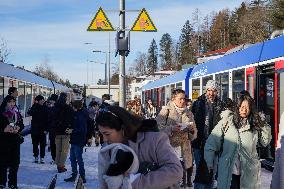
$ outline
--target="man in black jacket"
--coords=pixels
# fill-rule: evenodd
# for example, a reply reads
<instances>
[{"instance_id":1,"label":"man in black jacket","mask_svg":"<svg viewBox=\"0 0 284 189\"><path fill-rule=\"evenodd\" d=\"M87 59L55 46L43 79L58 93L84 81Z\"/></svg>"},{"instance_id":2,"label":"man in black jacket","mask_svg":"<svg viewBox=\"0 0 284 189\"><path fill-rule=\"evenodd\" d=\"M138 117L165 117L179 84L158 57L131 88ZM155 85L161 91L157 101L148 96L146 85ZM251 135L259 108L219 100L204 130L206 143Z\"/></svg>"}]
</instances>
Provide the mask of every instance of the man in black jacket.
<instances>
[{"instance_id":1,"label":"man in black jacket","mask_svg":"<svg viewBox=\"0 0 284 189\"><path fill-rule=\"evenodd\" d=\"M35 98L33 105L28 112L29 115L32 116L31 127L31 135L32 139L33 149L34 158L35 158L34 162L37 163L39 162L38 156L40 155L40 163L44 163L45 149L46 144L47 124L47 107L43 105L45 101L43 96L39 95ZM38 146L40 146L40 153L38 147Z\"/></svg>"},{"instance_id":2,"label":"man in black jacket","mask_svg":"<svg viewBox=\"0 0 284 189\"><path fill-rule=\"evenodd\" d=\"M218 91L218 86L215 80L209 80L206 85L206 93L202 95L198 98L198 100L193 103L192 111L194 115L195 121L197 128L198 132L197 133L197 139L194 140L192 145L194 153L194 157L196 165L197 168L203 157L203 154L204 146L208 137L215 126L219 121L221 119L220 114L224 109L223 102L219 99L217 95ZM195 187L196 189L203 188L212 188L212 186L199 186L201 185L205 185L202 183L198 183L197 179L195 182Z\"/></svg>"}]
</instances>

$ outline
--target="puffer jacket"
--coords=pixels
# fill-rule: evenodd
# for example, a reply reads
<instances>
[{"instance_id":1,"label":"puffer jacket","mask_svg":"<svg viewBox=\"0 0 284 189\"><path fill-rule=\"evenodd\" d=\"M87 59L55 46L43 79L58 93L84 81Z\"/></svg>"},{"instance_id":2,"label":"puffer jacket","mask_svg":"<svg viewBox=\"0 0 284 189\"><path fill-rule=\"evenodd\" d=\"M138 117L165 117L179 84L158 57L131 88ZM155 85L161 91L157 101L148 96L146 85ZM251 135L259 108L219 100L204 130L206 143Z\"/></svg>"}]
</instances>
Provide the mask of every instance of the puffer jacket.
<instances>
[{"instance_id":1,"label":"puffer jacket","mask_svg":"<svg viewBox=\"0 0 284 189\"><path fill-rule=\"evenodd\" d=\"M199 149L203 149L205 143L207 138L204 134L204 130L206 115L205 116L206 100L207 102L206 96L207 95L203 94L194 102L192 108L192 112L194 115L194 117L197 129L198 130L197 137L193 142L192 145L193 148ZM219 122L221 118L220 115L221 113L224 109L224 105L222 101L217 97L216 96L213 106L213 124L211 128L209 128L209 134L210 134L214 127Z\"/></svg>"},{"instance_id":2,"label":"puffer jacket","mask_svg":"<svg viewBox=\"0 0 284 189\"><path fill-rule=\"evenodd\" d=\"M185 168L188 169L188 168L192 167L192 162L191 141L193 141L197 136L197 130L195 126L194 117L190 110L186 109L181 115L177 112L174 106L173 102L170 101L167 106L163 107L156 119L157 122L160 130L164 132L169 136L170 142L173 147L181 147L181 153L185 164ZM192 122L195 128L193 133L189 133L187 129L176 132L177 131L173 131L173 129L178 122L177 123L178 119L182 123L188 125Z\"/></svg>"},{"instance_id":3,"label":"puffer jacket","mask_svg":"<svg viewBox=\"0 0 284 189\"><path fill-rule=\"evenodd\" d=\"M259 140L262 146L267 146L271 139L271 130L269 125L265 124L261 129L260 134L255 130L251 131L249 123L248 123L239 129L236 128L233 121L233 113L229 110L225 110L222 114L222 119L215 127L209 136L206 142L204 150L204 157L208 167L213 167L214 157L220 152L221 147L223 150L219 157L218 174L218 189L230 189L233 168L239 153L240 158L241 168L240 172L241 176L240 181L240 189L260 189L260 162L258 157L257 148L256 149ZM259 135L262 137L259 139ZM223 138L222 133L224 133Z\"/></svg>"}]
</instances>

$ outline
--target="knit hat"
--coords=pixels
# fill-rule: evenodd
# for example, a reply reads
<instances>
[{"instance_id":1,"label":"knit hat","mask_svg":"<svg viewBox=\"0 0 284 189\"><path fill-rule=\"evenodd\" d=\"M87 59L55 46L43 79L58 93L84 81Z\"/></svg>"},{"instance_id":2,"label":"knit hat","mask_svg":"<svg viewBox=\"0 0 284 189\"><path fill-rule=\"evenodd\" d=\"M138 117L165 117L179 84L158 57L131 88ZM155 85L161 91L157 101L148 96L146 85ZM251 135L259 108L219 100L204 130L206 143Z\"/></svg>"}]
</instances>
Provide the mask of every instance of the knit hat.
<instances>
[{"instance_id":1,"label":"knit hat","mask_svg":"<svg viewBox=\"0 0 284 189\"><path fill-rule=\"evenodd\" d=\"M219 87L216 81L214 80L209 80L206 85L206 90L211 89L213 89L218 90L219 88Z\"/></svg>"}]
</instances>

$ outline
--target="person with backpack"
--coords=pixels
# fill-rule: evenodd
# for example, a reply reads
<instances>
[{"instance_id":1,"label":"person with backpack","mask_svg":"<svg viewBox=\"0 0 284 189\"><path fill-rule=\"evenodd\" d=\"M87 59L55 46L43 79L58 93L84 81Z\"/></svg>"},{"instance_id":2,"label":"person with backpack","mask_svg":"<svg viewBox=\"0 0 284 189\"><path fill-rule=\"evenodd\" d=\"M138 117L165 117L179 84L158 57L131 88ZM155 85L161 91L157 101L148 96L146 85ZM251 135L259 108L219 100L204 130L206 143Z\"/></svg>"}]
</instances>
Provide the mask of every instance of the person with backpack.
<instances>
[{"instance_id":1,"label":"person with backpack","mask_svg":"<svg viewBox=\"0 0 284 189\"><path fill-rule=\"evenodd\" d=\"M257 151L257 146L259 142L262 146L266 146L270 143L271 137L271 130L264 117L259 114L256 110L253 98L247 92L243 92L240 96L235 110L234 112L228 109L222 112L221 116L222 118L212 131L207 140L204 149L204 156L208 169L212 171L216 154L219 154L218 171L218 189L240 189L244 188L255 189L260 189L260 167L261 169L260 162Z\"/></svg>"},{"instance_id":2,"label":"person with backpack","mask_svg":"<svg viewBox=\"0 0 284 189\"><path fill-rule=\"evenodd\" d=\"M103 150L113 143L122 143L130 147L138 157L139 163L139 169L136 175L130 174L129 176L127 171L129 167L127 164L120 164L126 166L124 175L129 177L132 189L145 189L168 188L172 189L179 188L178 182L182 177L182 167L179 160L170 144L168 137L164 132L159 132L156 121L154 120L144 120L136 115L132 114L123 108L115 106L110 106L100 110L100 111L95 121L98 125L100 131L104 137L104 140L106 144L102 149ZM104 189L108 182L107 175L99 168L99 188ZM103 163L105 166L105 162L98 161L99 166ZM118 166L119 170L124 170L119 167ZM121 158L119 162L123 161ZM111 164L112 160L108 163ZM100 160L104 160L102 157Z\"/></svg>"},{"instance_id":3,"label":"person with backpack","mask_svg":"<svg viewBox=\"0 0 284 189\"><path fill-rule=\"evenodd\" d=\"M197 130L195 124L194 117L191 111L187 109L185 102L185 90L177 89L172 92L172 100L161 110L156 119L160 130L164 132L169 136L171 144L175 149L178 156L182 155L182 160L184 167L184 171L182 187L183 186L193 187L192 186L191 178L193 169L193 159L191 147L191 143L197 136Z\"/></svg>"}]
</instances>

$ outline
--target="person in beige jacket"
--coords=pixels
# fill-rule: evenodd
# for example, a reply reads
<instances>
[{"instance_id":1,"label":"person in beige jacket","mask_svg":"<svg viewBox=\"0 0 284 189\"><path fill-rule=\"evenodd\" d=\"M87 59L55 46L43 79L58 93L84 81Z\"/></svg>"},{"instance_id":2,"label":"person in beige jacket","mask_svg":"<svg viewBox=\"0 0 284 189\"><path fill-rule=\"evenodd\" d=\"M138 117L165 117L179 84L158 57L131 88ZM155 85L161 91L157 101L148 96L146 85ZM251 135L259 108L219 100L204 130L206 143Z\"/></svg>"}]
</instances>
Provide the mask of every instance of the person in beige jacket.
<instances>
[{"instance_id":1,"label":"person in beige jacket","mask_svg":"<svg viewBox=\"0 0 284 189\"><path fill-rule=\"evenodd\" d=\"M184 168L186 171L186 175L184 172L183 179L183 185L186 185L189 187L192 187L191 177L193 168L192 159L191 141L193 141L197 136L197 131L193 115L191 111L186 107L185 100L185 93L182 89L177 89L172 92L172 99L166 106L162 108L156 119L160 130L164 132L169 136L171 145L178 150L180 149L181 151L182 158L184 162ZM185 184L185 175L187 178L187 183Z\"/></svg>"}]
</instances>

